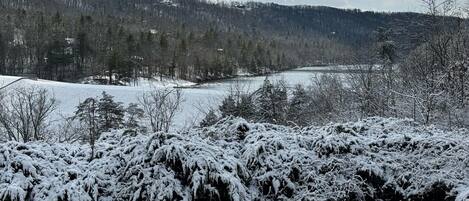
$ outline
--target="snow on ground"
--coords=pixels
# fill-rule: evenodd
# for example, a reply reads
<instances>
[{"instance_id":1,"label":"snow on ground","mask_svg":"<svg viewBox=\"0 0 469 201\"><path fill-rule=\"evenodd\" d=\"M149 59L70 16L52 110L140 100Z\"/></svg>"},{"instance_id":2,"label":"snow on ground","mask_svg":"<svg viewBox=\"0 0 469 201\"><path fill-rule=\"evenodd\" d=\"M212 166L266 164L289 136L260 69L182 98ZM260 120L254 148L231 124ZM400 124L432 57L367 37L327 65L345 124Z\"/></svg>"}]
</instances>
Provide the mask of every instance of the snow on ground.
<instances>
[{"instance_id":1,"label":"snow on ground","mask_svg":"<svg viewBox=\"0 0 469 201\"><path fill-rule=\"evenodd\" d=\"M99 97L103 91L115 97L116 101L122 102L126 105L130 103L138 103L138 99L142 94L155 88L172 87L182 87L184 99L181 110L177 114L175 118L175 124L173 128L177 129L181 129L189 127L203 119L204 115L209 109L217 107L230 90L254 91L261 87L266 76L256 76L252 77L242 77L230 79L198 85L190 82L165 78L161 80L158 78L150 79L139 79L137 83L129 83L131 86L120 86L100 85L69 83L44 80L36 80L24 79L6 88L11 89L17 87L29 87L34 86L44 88L50 91L58 101L58 108L54 115L54 119L72 115L75 110L78 103L89 97ZM272 81L285 80L288 85L293 86L297 84L303 84L307 85L311 83L312 78L320 73L314 71L296 70L292 70L267 76ZM0 88L5 85L20 78L12 76L0 76Z\"/></svg>"},{"instance_id":2,"label":"snow on ground","mask_svg":"<svg viewBox=\"0 0 469 201\"><path fill-rule=\"evenodd\" d=\"M30 87L32 86L46 89L55 96L58 102L58 108L55 112L53 118L56 119L63 115L65 116L69 116L73 114L79 102L83 101L89 97L99 97L103 91L115 97L116 101L124 103L126 105L130 103L137 103L140 96L144 93L156 88L182 86L191 86L190 82L179 81L177 82L162 82L145 80L141 79L138 86L121 86L103 85L81 84L60 82L45 80L36 80L24 79L6 88L6 90L9 90L20 87ZM177 128L183 128L188 126L193 123L194 119L200 119L202 115L198 111L199 105L204 105L208 104L213 100L209 97L222 97L222 93L214 90L207 89L194 91L188 90L184 90L184 101L181 112L178 113L175 120ZM0 76L0 84L4 83L5 85L21 77L7 76Z\"/></svg>"},{"instance_id":3,"label":"snow on ground","mask_svg":"<svg viewBox=\"0 0 469 201\"><path fill-rule=\"evenodd\" d=\"M177 134L159 133L148 135L129 136L120 131L105 134L98 140L96 159L89 162L89 147L85 145L67 144L50 144L39 142L23 143L11 142L0 144L0 200L141 200L210 200L303 200L467 200L469 193L469 145L468 132L463 130L450 132L430 127L419 126L408 120L370 118L362 121L301 129L267 124L251 124L241 119L226 119L211 127L196 129Z\"/></svg>"},{"instance_id":4,"label":"snow on ground","mask_svg":"<svg viewBox=\"0 0 469 201\"><path fill-rule=\"evenodd\" d=\"M173 79L168 77L161 77L155 76L157 77L150 78L146 78L140 77L135 80L129 81L130 82L119 81L120 86L121 85L129 86L152 87L188 87L196 85L197 84L189 81L177 79ZM86 77L82 79L79 83L84 84L89 84L100 85L108 83L109 77L110 76L89 76L91 77ZM112 79L116 81L116 76L113 76ZM104 82L102 83L99 82Z\"/></svg>"},{"instance_id":5,"label":"snow on ground","mask_svg":"<svg viewBox=\"0 0 469 201\"><path fill-rule=\"evenodd\" d=\"M16 80L20 79L20 77L12 76L6 76L0 75L0 88L2 88L7 85Z\"/></svg>"}]
</instances>

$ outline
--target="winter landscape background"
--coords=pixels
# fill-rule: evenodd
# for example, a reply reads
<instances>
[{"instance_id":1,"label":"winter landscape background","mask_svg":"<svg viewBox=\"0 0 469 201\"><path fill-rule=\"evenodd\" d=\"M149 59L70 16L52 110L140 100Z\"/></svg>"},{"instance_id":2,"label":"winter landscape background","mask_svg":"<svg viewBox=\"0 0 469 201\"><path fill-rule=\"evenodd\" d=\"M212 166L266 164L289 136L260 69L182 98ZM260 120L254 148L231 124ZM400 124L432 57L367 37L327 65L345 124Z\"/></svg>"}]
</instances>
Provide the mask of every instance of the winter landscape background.
<instances>
[{"instance_id":1,"label":"winter landscape background","mask_svg":"<svg viewBox=\"0 0 469 201\"><path fill-rule=\"evenodd\" d=\"M469 37L468 10L464 2L449 0L421 0L417 12L385 12L363 11L358 8L340 9L333 7L250 2L187 0L0 0L0 201L197 200L221 201L276 200L469 200L469 71ZM392 10L393 6L384 0L373 4Z\"/></svg>"}]
</instances>

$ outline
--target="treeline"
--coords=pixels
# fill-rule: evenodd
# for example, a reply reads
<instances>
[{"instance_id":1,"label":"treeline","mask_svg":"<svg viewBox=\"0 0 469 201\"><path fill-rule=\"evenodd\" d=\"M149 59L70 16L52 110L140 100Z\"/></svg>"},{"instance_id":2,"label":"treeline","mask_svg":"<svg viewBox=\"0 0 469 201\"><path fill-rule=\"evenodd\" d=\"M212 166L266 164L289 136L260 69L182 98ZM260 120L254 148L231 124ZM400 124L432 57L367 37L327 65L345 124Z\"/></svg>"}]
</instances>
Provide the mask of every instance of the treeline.
<instances>
[{"instance_id":1,"label":"treeline","mask_svg":"<svg viewBox=\"0 0 469 201\"><path fill-rule=\"evenodd\" d=\"M204 81L235 76L239 72L255 74L261 74L307 64L296 52L315 54L318 63L329 62L343 58L347 48L330 39L320 38L306 42L296 42L294 38L288 40L261 36L230 30L225 30L218 26L211 26L195 29L182 23L177 23L168 28L152 27L145 22L153 19L144 17L138 18L133 15L121 16L81 15L65 14L60 12L50 13L28 9L3 9L0 22L0 74L15 75L32 74L41 78L54 80L75 81L85 76L99 75L106 76L110 84L114 83L113 78L127 80L138 77L165 76L196 81Z\"/></svg>"},{"instance_id":2,"label":"treeline","mask_svg":"<svg viewBox=\"0 0 469 201\"><path fill-rule=\"evenodd\" d=\"M468 24L462 20L456 23L450 18L442 18L436 17L447 15L447 11L434 6L438 4L429 4L430 15L434 16L432 26L427 27L432 36L422 38L425 42L414 50L399 63L397 57L399 53L398 44L391 39L392 32L388 29L382 28L377 30L373 46L368 51L369 65L358 64L350 66L350 73L339 75L326 74L319 76L308 86L300 86L290 89L282 83L273 84L267 79L260 90L253 93L241 93L236 91L226 98L220 107L208 112L202 126L214 124L221 118L229 116L238 116L254 122L262 122L289 125L306 126L331 122L342 122L376 116L384 117L409 118L426 125L434 124L448 129L463 128L469 127L468 115L469 107L468 103L469 99L469 49ZM445 2L446 8L451 8L451 2Z\"/></svg>"},{"instance_id":3,"label":"treeline","mask_svg":"<svg viewBox=\"0 0 469 201\"><path fill-rule=\"evenodd\" d=\"M114 83L112 78L126 80L137 77L166 76L196 81L203 81L234 76L240 72L255 74L260 74L300 66L318 64L350 63L352 56L357 58L358 51L371 45L369 36L379 26L392 27L409 22L395 37L408 46L420 43L411 40L414 34L422 31L428 16L417 14L389 14L344 10L322 7L290 7L271 4L250 3L216 4L195 0L151 1L146 0L106 1L85 0L81 1L64 0L58 1L27 1L7 0L0 2L0 74L17 75L32 74L41 78L57 80L75 81L86 76L100 75L108 78L107 82ZM413 21L418 21L419 26L411 26Z\"/></svg>"},{"instance_id":4,"label":"treeline","mask_svg":"<svg viewBox=\"0 0 469 201\"><path fill-rule=\"evenodd\" d=\"M251 39L235 33L223 33L211 28L202 33L195 33L182 27L175 32L163 32L152 29L137 31L131 30L116 19L111 18L104 21L91 16L69 17L60 14L48 15L35 13L31 15L23 11L18 11L14 17L7 16L0 37L0 73L10 75L34 74L41 78L56 80L65 80L72 81L87 75L108 75L113 78L114 73L124 78L133 78L139 76L150 76L161 75L199 81L232 76L236 74L238 69L255 74L291 67L295 62L281 51L282 44L274 40L265 40Z\"/></svg>"}]
</instances>

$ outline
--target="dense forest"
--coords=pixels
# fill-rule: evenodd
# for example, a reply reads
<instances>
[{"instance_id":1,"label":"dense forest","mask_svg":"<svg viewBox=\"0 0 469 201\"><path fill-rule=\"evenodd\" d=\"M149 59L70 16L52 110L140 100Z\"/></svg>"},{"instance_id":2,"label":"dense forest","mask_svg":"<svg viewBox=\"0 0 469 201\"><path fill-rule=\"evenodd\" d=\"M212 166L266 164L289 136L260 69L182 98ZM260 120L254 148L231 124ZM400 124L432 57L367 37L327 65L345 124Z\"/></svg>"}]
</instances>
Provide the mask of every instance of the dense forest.
<instances>
[{"instance_id":1,"label":"dense forest","mask_svg":"<svg viewBox=\"0 0 469 201\"><path fill-rule=\"evenodd\" d=\"M469 9L460 7L454 0L422 0L427 14L405 13L379 13L310 6L282 6L274 4L244 3L217 4L194 0L0 0L0 201L25 201L46 200L69 201L128 200L258 201L263 200L338 200L351 201L396 200L423 201L433 200L458 201L469 200L469 34ZM130 86L85 85L86 80L99 80L104 84L127 84L133 80L144 84ZM265 75L198 84L178 79L200 82L236 76L242 74ZM270 73L298 66L306 66L279 73ZM165 85L165 79L184 84ZM48 80L26 79L26 75ZM305 65L330 65L323 67L310 67ZM52 82L56 80L82 83Z\"/></svg>"},{"instance_id":2,"label":"dense forest","mask_svg":"<svg viewBox=\"0 0 469 201\"><path fill-rule=\"evenodd\" d=\"M106 82L113 84L117 80L130 80L137 77L165 76L198 82L235 76L241 73L262 74L298 66L330 64L367 63L367 57L361 54L372 44L376 37L375 30L381 26L392 31L392 36L398 45L400 54L405 54L418 45L425 34L431 18L427 15L412 13L386 13L364 12L357 10L344 10L326 7L298 6L283 6L274 4L244 3L217 4L195 0L123 0L119 1L111 0L96 1L90 0L52 0L36 1L2 0L0 6L0 74L13 75L28 75L46 79L65 81L76 81L87 76L106 76Z\"/></svg>"}]
</instances>

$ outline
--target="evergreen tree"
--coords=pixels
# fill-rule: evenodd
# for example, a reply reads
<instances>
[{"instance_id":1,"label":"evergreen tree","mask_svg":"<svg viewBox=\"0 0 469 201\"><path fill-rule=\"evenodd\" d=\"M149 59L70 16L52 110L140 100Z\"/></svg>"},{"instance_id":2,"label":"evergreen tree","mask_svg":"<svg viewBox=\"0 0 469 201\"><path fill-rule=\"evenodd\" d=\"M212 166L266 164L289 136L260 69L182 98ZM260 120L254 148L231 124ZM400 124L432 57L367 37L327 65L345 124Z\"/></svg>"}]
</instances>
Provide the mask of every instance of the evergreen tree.
<instances>
[{"instance_id":1,"label":"evergreen tree","mask_svg":"<svg viewBox=\"0 0 469 201\"><path fill-rule=\"evenodd\" d=\"M130 61L131 60L133 56L135 56L138 51L137 50L137 44L132 34L129 34L126 40L126 44L127 48L126 51L126 60ZM134 63L128 62L127 63L127 68L123 69L122 68L121 74L122 74L127 77L131 77L135 78L134 74L133 76L135 66Z\"/></svg>"},{"instance_id":2,"label":"evergreen tree","mask_svg":"<svg viewBox=\"0 0 469 201\"><path fill-rule=\"evenodd\" d=\"M120 56L119 52L115 49L113 49L112 51L111 49L110 55L109 55L107 63L109 80L108 79L108 84L113 84L113 80L112 78L115 71L116 70L121 66Z\"/></svg>"},{"instance_id":3,"label":"evergreen tree","mask_svg":"<svg viewBox=\"0 0 469 201\"><path fill-rule=\"evenodd\" d=\"M311 97L309 97L306 91L302 85L296 85L294 91L293 90L293 95L289 104L287 117L288 121L294 122L298 125L302 126L306 126L310 119L309 114L310 116L310 103Z\"/></svg>"},{"instance_id":4,"label":"evergreen tree","mask_svg":"<svg viewBox=\"0 0 469 201\"><path fill-rule=\"evenodd\" d=\"M0 33L0 75L3 74L5 74L6 70L6 65L5 67L6 61L6 55L7 51L6 50L7 46L5 42L3 41L5 41L2 33Z\"/></svg>"},{"instance_id":5,"label":"evergreen tree","mask_svg":"<svg viewBox=\"0 0 469 201\"><path fill-rule=\"evenodd\" d=\"M79 32L77 36L77 43L75 46L75 51L76 63L77 73L78 75L82 75L85 62L85 59L91 54L92 50L90 46L89 41L88 34L85 32Z\"/></svg>"},{"instance_id":6,"label":"evergreen tree","mask_svg":"<svg viewBox=\"0 0 469 201\"><path fill-rule=\"evenodd\" d=\"M267 122L271 122L274 118L274 106L272 102L273 93L273 89L274 87L270 81L266 78L259 92L260 92L259 99L258 97L259 111L260 119L263 121Z\"/></svg>"},{"instance_id":7,"label":"evergreen tree","mask_svg":"<svg viewBox=\"0 0 469 201\"><path fill-rule=\"evenodd\" d=\"M90 160L94 159L95 142L99 136L98 129L99 120L98 111L98 106L97 101L93 98L89 98L84 101L85 102L80 103L75 112L75 118L78 118L81 123L87 128L88 132L88 136L84 140L89 142L91 147L91 156Z\"/></svg>"},{"instance_id":8,"label":"evergreen tree","mask_svg":"<svg viewBox=\"0 0 469 201\"><path fill-rule=\"evenodd\" d=\"M236 112L236 103L232 95L227 96L222 102L221 106L219 108L222 117L233 116L238 116L238 114Z\"/></svg>"},{"instance_id":9,"label":"evergreen tree","mask_svg":"<svg viewBox=\"0 0 469 201\"><path fill-rule=\"evenodd\" d=\"M210 110L209 112L201 122L200 125L200 127L206 127L216 124L219 119L219 118L216 114L214 110Z\"/></svg>"},{"instance_id":10,"label":"evergreen tree","mask_svg":"<svg viewBox=\"0 0 469 201\"><path fill-rule=\"evenodd\" d=\"M168 65L169 55L169 42L166 33L163 32L160 36L159 43L161 50L161 55L160 53L161 59L160 64L161 66L158 73L159 73L161 77L159 78L161 79L163 75L169 73Z\"/></svg>"},{"instance_id":11,"label":"evergreen tree","mask_svg":"<svg viewBox=\"0 0 469 201\"><path fill-rule=\"evenodd\" d=\"M61 68L73 62L73 54L70 54L72 53L66 51L67 46L64 40L62 39L55 39L49 47L49 49L47 53L47 64L49 68L49 73L50 79L62 80L64 78L63 73L65 73L65 69Z\"/></svg>"},{"instance_id":12,"label":"evergreen tree","mask_svg":"<svg viewBox=\"0 0 469 201\"><path fill-rule=\"evenodd\" d=\"M106 132L112 129L120 128L122 126L123 122L124 114L124 110L122 104L114 101L113 96L109 95L105 92L103 92L102 97L99 101L98 105L98 109L97 111L99 115L99 131L102 132Z\"/></svg>"},{"instance_id":13,"label":"evergreen tree","mask_svg":"<svg viewBox=\"0 0 469 201\"><path fill-rule=\"evenodd\" d=\"M380 60L382 60L381 62L385 64L388 63L393 63L395 60L397 55L396 54L396 47L394 43L391 39L390 35L392 31L382 27L379 27L376 32L376 40L377 44L376 45L377 51L377 55Z\"/></svg>"},{"instance_id":14,"label":"evergreen tree","mask_svg":"<svg viewBox=\"0 0 469 201\"><path fill-rule=\"evenodd\" d=\"M261 121L271 123L284 124L286 120L286 114L288 99L287 91L285 83L281 81L274 86L267 78L260 90L260 94L258 100L260 110L259 111Z\"/></svg>"},{"instance_id":15,"label":"evergreen tree","mask_svg":"<svg viewBox=\"0 0 469 201\"><path fill-rule=\"evenodd\" d=\"M238 112L239 117L241 117L247 120L253 120L253 119L255 115L255 106L250 95L248 94L243 94L240 96L240 100L238 104L237 106L236 104L236 108Z\"/></svg>"},{"instance_id":16,"label":"evergreen tree","mask_svg":"<svg viewBox=\"0 0 469 201\"><path fill-rule=\"evenodd\" d=\"M144 113L143 109L138 106L138 105L134 103L130 103L128 107L125 110L126 115L127 113L127 119L125 123L125 127L128 129L136 130L137 129L140 127L139 124L140 119L142 119L144 115Z\"/></svg>"},{"instance_id":17,"label":"evergreen tree","mask_svg":"<svg viewBox=\"0 0 469 201\"><path fill-rule=\"evenodd\" d=\"M288 108L288 94L285 81L281 80L274 87L274 91L272 100L273 106L274 112L273 110L274 118L274 122L278 124L285 124L286 122L286 116Z\"/></svg>"}]
</instances>

